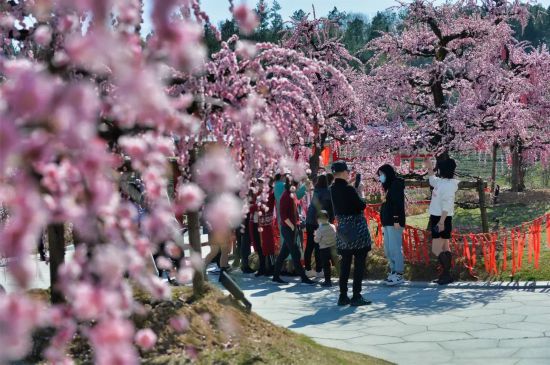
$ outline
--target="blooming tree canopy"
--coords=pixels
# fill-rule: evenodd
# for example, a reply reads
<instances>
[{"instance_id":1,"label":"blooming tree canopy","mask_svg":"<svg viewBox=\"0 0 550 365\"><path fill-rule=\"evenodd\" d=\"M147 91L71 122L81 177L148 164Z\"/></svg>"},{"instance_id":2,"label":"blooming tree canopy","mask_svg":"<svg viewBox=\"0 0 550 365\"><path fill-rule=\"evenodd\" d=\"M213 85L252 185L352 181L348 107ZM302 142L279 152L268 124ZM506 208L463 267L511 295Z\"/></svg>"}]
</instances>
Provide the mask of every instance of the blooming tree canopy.
<instances>
[{"instance_id":1,"label":"blooming tree canopy","mask_svg":"<svg viewBox=\"0 0 550 365\"><path fill-rule=\"evenodd\" d=\"M510 21L518 20L524 25L528 16L528 9L516 2L487 0L482 2L464 1L435 5L431 1L418 0L402 6L406 15L400 31L396 33L386 33L371 42L367 48L376 54L369 62L371 71L365 80L364 100L377 108L379 112L373 115L382 117L375 121L380 131L377 147L386 151L398 148L406 151L424 149L441 153L448 150L485 149L494 139L502 142L504 130L525 131L525 113L530 113L521 104L521 95L525 95L534 86L519 72L504 65L503 51L512 50L512 57L540 58L544 51L529 53L515 40Z\"/></svg>"},{"instance_id":2,"label":"blooming tree canopy","mask_svg":"<svg viewBox=\"0 0 550 365\"><path fill-rule=\"evenodd\" d=\"M44 355L51 362L67 361L64 348L77 331L86 336L93 348L97 364L134 364L139 361L133 342L146 349L154 345L157 336L146 328L135 335L129 316L140 307L133 301L131 282L149 291L157 299L169 298L170 288L148 270L146 263L163 242L169 252L182 243L175 215L201 210L214 232L224 232L239 225L245 208L234 192L246 190L242 182L273 169L290 151L304 146L313 137L315 128L331 128L326 123L333 95L353 97L348 81L335 67L290 49L268 44L251 44L234 37L223 44L221 51L208 60L203 40L204 27L213 28L196 0L166 0L153 2L152 16L154 32L145 39L140 37L143 3L137 0L42 0L38 1L7 1L0 4L0 27L2 46L0 57L0 92L3 102L0 107L0 202L10 215L0 228L0 253L10 258L9 271L20 287L11 294L0 294L1 363L22 358L30 350L32 330L42 326L55 327L56 333ZM45 226L71 222L77 239L74 257L60 268L57 288L67 302L43 308L24 293L31 279L30 256ZM142 178L145 201L124 200L119 191L125 158ZM235 7L229 3L235 19L245 34L257 25L256 13L242 5ZM172 200L167 191L170 172L169 158L176 159L184 172ZM201 258L192 257L184 262L179 277L190 279L189 270L201 269ZM192 150L214 142L218 147L210 147L194 162ZM94 321L90 328L80 323Z\"/></svg>"}]
</instances>

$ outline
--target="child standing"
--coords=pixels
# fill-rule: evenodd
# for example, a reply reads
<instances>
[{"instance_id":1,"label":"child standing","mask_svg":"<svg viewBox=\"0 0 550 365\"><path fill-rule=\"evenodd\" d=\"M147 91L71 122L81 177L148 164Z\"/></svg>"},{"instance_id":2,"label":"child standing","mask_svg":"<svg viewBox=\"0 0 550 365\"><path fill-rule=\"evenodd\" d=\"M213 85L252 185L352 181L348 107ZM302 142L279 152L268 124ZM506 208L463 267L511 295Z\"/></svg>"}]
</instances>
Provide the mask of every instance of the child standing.
<instances>
[{"instance_id":1,"label":"child standing","mask_svg":"<svg viewBox=\"0 0 550 365\"><path fill-rule=\"evenodd\" d=\"M338 259L336 245L336 227L329 222L330 217L326 210L320 210L318 218L319 227L314 234L314 240L319 244L319 254L321 261L325 280L322 286L324 287L328 287L332 286L331 279L331 260L337 266Z\"/></svg>"}]
</instances>

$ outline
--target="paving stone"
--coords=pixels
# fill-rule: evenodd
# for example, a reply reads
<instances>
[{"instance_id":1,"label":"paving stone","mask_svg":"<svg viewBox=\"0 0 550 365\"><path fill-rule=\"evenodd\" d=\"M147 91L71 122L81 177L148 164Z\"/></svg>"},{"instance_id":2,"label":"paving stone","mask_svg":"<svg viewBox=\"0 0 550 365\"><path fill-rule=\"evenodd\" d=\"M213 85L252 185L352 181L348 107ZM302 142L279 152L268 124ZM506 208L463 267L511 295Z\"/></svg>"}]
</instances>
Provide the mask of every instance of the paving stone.
<instances>
[{"instance_id":1,"label":"paving stone","mask_svg":"<svg viewBox=\"0 0 550 365\"><path fill-rule=\"evenodd\" d=\"M525 322L542 323L550 323L550 314L541 314L537 315L532 315L526 316L525 321Z\"/></svg>"},{"instance_id":2,"label":"paving stone","mask_svg":"<svg viewBox=\"0 0 550 365\"><path fill-rule=\"evenodd\" d=\"M428 326L428 330L433 331L438 331L459 332L466 332L479 330L494 329L498 326L493 324L470 322L462 321L463 322L449 323L440 324L432 325Z\"/></svg>"},{"instance_id":3,"label":"paving stone","mask_svg":"<svg viewBox=\"0 0 550 365\"><path fill-rule=\"evenodd\" d=\"M514 365L518 363L518 359L512 358L501 358L481 359L475 359L465 358L461 359L453 358L449 365L490 365L494 364L503 365Z\"/></svg>"},{"instance_id":4,"label":"paving stone","mask_svg":"<svg viewBox=\"0 0 550 365\"><path fill-rule=\"evenodd\" d=\"M463 332L449 332L429 331L426 332L418 333L402 337L404 340L414 342L435 342L456 340L469 339L473 337Z\"/></svg>"},{"instance_id":5,"label":"paving stone","mask_svg":"<svg viewBox=\"0 0 550 365\"><path fill-rule=\"evenodd\" d=\"M528 338L518 339L500 340L498 346L504 348L529 348L536 347L534 348L543 347L550 347L550 338L546 337L541 337L539 338Z\"/></svg>"},{"instance_id":6,"label":"paving stone","mask_svg":"<svg viewBox=\"0 0 550 365\"><path fill-rule=\"evenodd\" d=\"M354 338L349 340L350 343L355 345L357 349L365 345L378 345L391 344L402 343L406 342L402 338L398 337L390 336L374 335L370 335L366 336L362 335L362 336Z\"/></svg>"},{"instance_id":7,"label":"paving stone","mask_svg":"<svg viewBox=\"0 0 550 365\"><path fill-rule=\"evenodd\" d=\"M473 336L477 338L502 339L529 338L540 337L541 335L540 333L529 331L499 328L497 329L484 330L468 332Z\"/></svg>"},{"instance_id":8,"label":"paving stone","mask_svg":"<svg viewBox=\"0 0 550 365\"><path fill-rule=\"evenodd\" d=\"M483 306L484 308L491 309L504 309L515 308L524 306L524 304L519 302L515 302L511 300L505 300L507 301L502 300L504 301L492 302L487 304Z\"/></svg>"},{"instance_id":9,"label":"paving stone","mask_svg":"<svg viewBox=\"0 0 550 365\"><path fill-rule=\"evenodd\" d=\"M547 365L550 363L549 362L548 358L544 358L536 359L538 358L533 358L531 359L523 359L516 362L516 365Z\"/></svg>"},{"instance_id":10,"label":"paving stone","mask_svg":"<svg viewBox=\"0 0 550 365\"><path fill-rule=\"evenodd\" d=\"M514 356L514 357L521 358L536 358L541 359L545 358L547 362L546 364L550 364L550 347L538 347L536 348L524 348L519 350Z\"/></svg>"},{"instance_id":11,"label":"paving stone","mask_svg":"<svg viewBox=\"0 0 550 365\"><path fill-rule=\"evenodd\" d=\"M550 306L540 306L538 305L534 306L530 305L526 305L521 307L505 309L505 313L510 314L521 314L530 316L531 315L550 314Z\"/></svg>"},{"instance_id":12,"label":"paving stone","mask_svg":"<svg viewBox=\"0 0 550 365\"><path fill-rule=\"evenodd\" d=\"M499 325L502 328L518 329L521 330L532 331L541 333L541 336L543 336L545 331L549 330L550 328L550 323L523 322L516 322L514 323L507 323Z\"/></svg>"},{"instance_id":13,"label":"paving stone","mask_svg":"<svg viewBox=\"0 0 550 365\"><path fill-rule=\"evenodd\" d=\"M511 356L519 350L516 348L485 348L483 349L473 349L465 351L466 350L456 351L454 352L455 358L481 359L479 358L489 359L498 358L505 358Z\"/></svg>"},{"instance_id":14,"label":"paving stone","mask_svg":"<svg viewBox=\"0 0 550 365\"><path fill-rule=\"evenodd\" d=\"M418 352L411 356L411 354L398 353L394 353L386 359L399 365L409 365L413 364L430 365L435 365L448 364L452 362L453 356L452 352L446 351L428 351L424 352Z\"/></svg>"},{"instance_id":15,"label":"paving stone","mask_svg":"<svg viewBox=\"0 0 550 365\"><path fill-rule=\"evenodd\" d=\"M495 315L499 315L503 314L504 309L487 309L480 308L478 309L473 309L457 310L452 312L453 315L456 316L467 318L478 317L490 316Z\"/></svg>"},{"instance_id":16,"label":"paving stone","mask_svg":"<svg viewBox=\"0 0 550 365\"><path fill-rule=\"evenodd\" d=\"M406 343L401 343L389 345L380 345L380 347L389 350L397 352L405 352L410 353L412 352L418 354L425 352L439 352L445 350L435 342L404 342Z\"/></svg>"},{"instance_id":17,"label":"paving stone","mask_svg":"<svg viewBox=\"0 0 550 365\"><path fill-rule=\"evenodd\" d=\"M477 339L473 339L459 340L439 342L439 345L446 349L456 351L468 351L473 349L496 348L500 342L496 339L479 339L475 338Z\"/></svg>"},{"instance_id":18,"label":"paving stone","mask_svg":"<svg viewBox=\"0 0 550 365\"><path fill-rule=\"evenodd\" d=\"M482 323L500 325L500 324L509 323L520 322L524 320L525 316L520 315L500 314L502 315L482 316L484 317L467 318L466 321L477 323Z\"/></svg>"},{"instance_id":19,"label":"paving stone","mask_svg":"<svg viewBox=\"0 0 550 365\"><path fill-rule=\"evenodd\" d=\"M396 326L397 325L383 327L363 328L360 330L362 334L363 333L371 335L394 336L401 337L409 335L423 332L427 331L426 326L405 325L401 324Z\"/></svg>"},{"instance_id":20,"label":"paving stone","mask_svg":"<svg viewBox=\"0 0 550 365\"><path fill-rule=\"evenodd\" d=\"M439 324L454 323L459 322L464 320L464 318L457 317L449 314L444 312L438 315L422 316L424 315L411 316L403 316L398 319L405 324L418 325L423 325L427 326Z\"/></svg>"}]
</instances>

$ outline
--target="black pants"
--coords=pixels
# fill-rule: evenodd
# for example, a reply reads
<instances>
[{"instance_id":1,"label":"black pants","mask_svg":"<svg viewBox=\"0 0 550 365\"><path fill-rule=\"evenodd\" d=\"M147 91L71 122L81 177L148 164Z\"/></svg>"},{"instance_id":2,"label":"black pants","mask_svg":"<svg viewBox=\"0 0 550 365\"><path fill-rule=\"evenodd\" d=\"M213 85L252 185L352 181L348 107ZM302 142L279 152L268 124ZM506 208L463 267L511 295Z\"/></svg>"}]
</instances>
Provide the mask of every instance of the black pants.
<instances>
[{"instance_id":1,"label":"black pants","mask_svg":"<svg viewBox=\"0 0 550 365\"><path fill-rule=\"evenodd\" d=\"M283 225L281 229L282 239L282 243L280 252L275 263L274 272L274 276L275 278L279 277L284 261L289 254L290 253L296 273L298 273L302 278L306 278L305 272L301 264L301 258L300 251L297 245L296 236L296 231L292 231L287 225Z\"/></svg>"},{"instance_id":2,"label":"black pants","mask_svg":"<svg viewBox=\"0 0 550 365\"><path fill-rule=\"evenodd\" d=\"M254 248L258 256L259 264L259 273L265 273L266 270L265 265L266 265L265 258L262 251L261 244L261 239L259 229L259 224L257 223L253 223L253 230L252 235L253 233L254 241L255 243Z\"/></svg>"},{"instance_id":3,"label":"black pants","mask_svg":"<svg viewBox=\"0 0 550 365\"><path fill-rule=\"evenodd\" d=\"M331 260L332 256L331 253L331 249L329 246L328 248L320 249L319 252L320 259L324 273L324 277L325 281L330 282L331 278Z\"/></svg>"},{"instance_id":4,"label":"black pants","mask_svg":"<svg viewBox=\"0 0 550 365\"><path fill-rule=\"evenodd\" d=\"M42 232L41 233L39 239L37 250L39 254L41 262L46 260L46 251L44 242Z\"/></svg>"},{"instance_id":5,"label":"black pants","mask_svg":"<svg viewBox=\"0 0 550 365\"><path fill-rule=\"evenodd\" d=\"M242 269L249 268L249 257L251 252L250 243L248 224L248 221L245 222L245 227L244 232L241 233L240 238L240 245L241 263L241 267Z\"/></svg>"},{"instance_id":6,"label":"black pants","mask_svg":"<svg viewBox=\"0 0 550 365\"><path fill-rule=\"evenodd\" d=\"M348 281L351 269L352 259L354 259L354 267L353 290L353 296L360 296L362 288L362 282L365 270L366 260L368 252L368 248L364 248L360 249L344 250L339 250L339 252L342 257L341 264L339 285L340 287L340 295L347 295L348 289Z\"/></svg>"},{"instance_id":7,"label":"black pants","mask_svg":"<svg viewBox=\"0 0 550 365\"><path fill-rule=\"evenodd\" d=\"M314 233L318 226L310 224L306 224L307 244L304 255L305 265L305 270L311 270L311 259L312 253L314 250L315 258L315 271L320 272L322 268L322 260L319 253L319 247L318 243L314 242Z\"/></svg>"}]
</instances>

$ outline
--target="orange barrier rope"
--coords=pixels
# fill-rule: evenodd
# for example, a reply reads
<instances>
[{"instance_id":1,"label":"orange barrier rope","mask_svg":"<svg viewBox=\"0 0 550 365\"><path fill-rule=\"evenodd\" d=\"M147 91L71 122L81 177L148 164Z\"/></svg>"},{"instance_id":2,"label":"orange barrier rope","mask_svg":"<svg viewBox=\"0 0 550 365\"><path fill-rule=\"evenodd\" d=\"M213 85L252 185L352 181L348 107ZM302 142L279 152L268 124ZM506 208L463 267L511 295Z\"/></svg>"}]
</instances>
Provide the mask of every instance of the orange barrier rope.
<instances>
[{"instance_id":1,"label":"orange barrier rope","mask_svg":"<svg viewBox=\"0 0 550 365\"><path fill-rule=\"evenodd\" d=\"M524 253L527 248L527 263L533 263L536 269L540 269L540 255L543 226L543 222L546 222L545 227L548 248L550 248L550 212L514 227L504 228L496 232L474 234L453 232L451 242L451 248L456 258L461 258L471 275L475 276L474 270L476 266L478 251L481 255L486 273L496 275L508 269L508 255L510 254L512 275L522 268L524 261ZM429 241L431 235L429 231L406 225L403 236L403 249L405 260L411 263L419 263L423 262L428 266L430 253ZM377 209L381 204L369 204L365 210L365 217L368 223L374 228L373 233L374 244L381 249L383 243L382 226L379 213Z\"/></svg>"}]
</instances>

